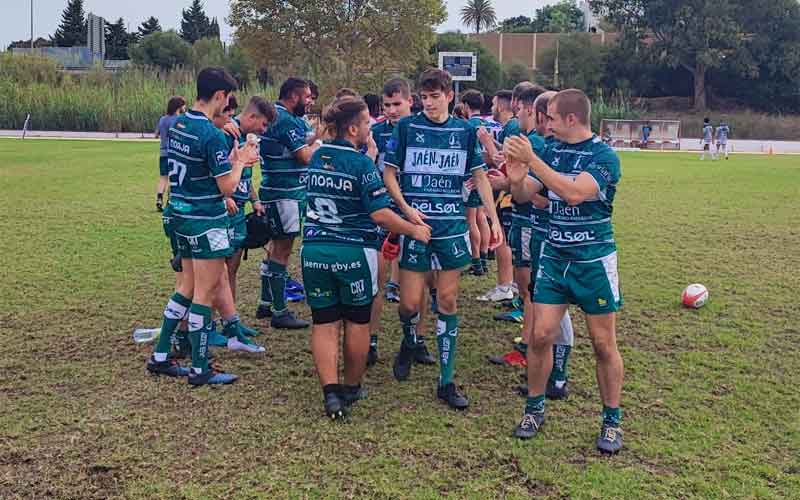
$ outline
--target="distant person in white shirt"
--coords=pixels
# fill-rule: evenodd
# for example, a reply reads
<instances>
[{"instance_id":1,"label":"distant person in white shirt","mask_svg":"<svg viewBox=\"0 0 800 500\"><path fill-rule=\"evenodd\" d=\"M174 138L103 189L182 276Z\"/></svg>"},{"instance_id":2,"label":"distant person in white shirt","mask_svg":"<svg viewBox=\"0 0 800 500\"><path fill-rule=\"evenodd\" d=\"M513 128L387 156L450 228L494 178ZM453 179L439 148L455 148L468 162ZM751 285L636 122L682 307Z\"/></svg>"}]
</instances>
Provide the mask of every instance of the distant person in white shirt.
<instances>
[{"instance_id":1,"label":"distant person in white shirt","mask_svg":"<svg viewBox=\"0 0 800 500\"><path fill-rule=\"evenodd\" d=\"M727 124L725 120L721 120L720 125L716 129L715 137L716 143L716 152L718 157L721 149L724 153L726 161L729 159L728 144L727 146L728 137L730 134L730 128Z\"/></svg>"},{"instance_id":2,"label":"distant person in white shirt","mask_svg":"<svg viewBox=\"0 0 800 500\"><path fill-rule=\"evenodd\" d=\"M716 156L712 148L713 142L714 129L711 123L709 118L705 118L704 123L701 142L703 149L701 153L700 160L704 160L707 151L710 155L712 160L716 160Z\"/></svg>"}]
</instances>

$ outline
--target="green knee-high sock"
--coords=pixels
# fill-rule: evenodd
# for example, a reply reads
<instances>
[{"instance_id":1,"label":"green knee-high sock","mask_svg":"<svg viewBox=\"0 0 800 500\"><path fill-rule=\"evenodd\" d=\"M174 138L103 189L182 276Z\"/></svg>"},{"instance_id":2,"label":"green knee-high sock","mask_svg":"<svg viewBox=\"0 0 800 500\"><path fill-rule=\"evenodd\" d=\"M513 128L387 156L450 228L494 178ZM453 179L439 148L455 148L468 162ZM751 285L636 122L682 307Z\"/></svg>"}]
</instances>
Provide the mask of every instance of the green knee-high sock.
<instances>
[{"instance_id":1,"label":"green knee-high sock","mask_svg":"<svg viewBox=\"0 0 800 500\"><path fill-rule=\"evenodd\" d=\"M454 371L458 331L458 316L454 314L443 314L439 313L437 324L437 343L439 352L440 364L440 387L452 382Z\"/></svg>"},{"instance_id":2,"label":"green knee-high sock","mask_svg":"<svg viewBox=\"0 0 800 500\"><path fill-rule=\"evenodd\" d=\"M269 286L272 297L273 311L279 315L287 310L285 299L285 290L287 274L285 266L274 261L269 261L267 268Z\"/></svg>"},{"instance_id":3,"label":"green knee-high sock","mask_svg":"<svg viewBox=\"0 0 800 500\"><path fill-rule=\"evenodd\" d=\"M154 350L154 355L158 358L164 357L156 361L164 361L172 346L172 336L178 325L185 316L191 305L191 300L185 297L176 291L166 305L164 312L160 335L156 346Z\"/></svg>"},{"instance_id":4,"label":"green knee-high sock","mask_svg":"<svg viewBox=\"0 0 800 500\"><path fill-rule=\"evenodd\" d=\"M566 381L568 377L567 374L567 367L569 355L572 347L568 345L559 345L557 344L553 346L553 367L550 376L550 381L554 383Z\"/></svg>"},{"instance_id":5,"label":"green knee-high sock","mask_svg":"<svg viewBox=\"0 0 800 500\"><path fill-rule=\"evenodd\" d=\"M272 304L272 295L270 286L269 275L269 268L268 270L269 261L264 260L266 261L262 261L260 268L261 286L261 291L260 302L263 304Z\"/></svg>"},{"instance_id":6,"label":"green knee-high sock","mask_svg":"<svg viewBox=\"0 0 800 500\"><path fill-rule=\"evenodd\" d=\"M417 341L417 327L420 317L419 313L408 315L399 312L399 314L402 327L403 339L403 344L409 348L415 348Z\"/></svg>"},{"instance_id":7,"label":"green knee-high sock","mask_svg":"<svg viewBox=\"0 0 800 500\"><path fill-rule=\"evenodd\" d=\"M209 369L207 356L208 350L208 335L213 326L211 319L212 315L211 309L206 306L193 303L189 311L188 323L189 325L189 336L192 347L192 367L195 373L204 373Z\"/></svg>"}]
</instances>

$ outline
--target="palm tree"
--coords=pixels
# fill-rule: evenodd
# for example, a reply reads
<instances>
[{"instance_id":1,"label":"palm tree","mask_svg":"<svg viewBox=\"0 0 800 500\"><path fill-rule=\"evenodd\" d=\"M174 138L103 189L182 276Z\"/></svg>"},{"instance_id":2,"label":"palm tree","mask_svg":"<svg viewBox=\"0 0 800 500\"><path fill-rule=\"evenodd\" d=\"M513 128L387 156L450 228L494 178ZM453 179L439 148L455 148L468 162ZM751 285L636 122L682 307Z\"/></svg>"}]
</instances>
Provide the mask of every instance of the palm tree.
<instances>
[{"instance_id":1,"label":"palm tree","mask_svg":"<svg viewBox=\"0 0 800 500\"><path fill-rule=\"evenodd\" d=\"M474 26L476 34L480 33L481 29L486 29L496 25L496 14L490 0L468 0L466 5L461 10L461 20L464 25L469 26Z\"/></svg>"}]
</instances>

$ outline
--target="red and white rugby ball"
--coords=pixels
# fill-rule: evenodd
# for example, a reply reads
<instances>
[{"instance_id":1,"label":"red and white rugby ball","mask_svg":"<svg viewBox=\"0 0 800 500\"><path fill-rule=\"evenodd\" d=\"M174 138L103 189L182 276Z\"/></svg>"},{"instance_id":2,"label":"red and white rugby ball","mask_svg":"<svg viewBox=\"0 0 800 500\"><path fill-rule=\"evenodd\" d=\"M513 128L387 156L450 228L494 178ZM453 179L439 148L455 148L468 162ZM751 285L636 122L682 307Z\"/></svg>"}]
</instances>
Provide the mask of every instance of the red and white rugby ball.
<instances>
[{"instance_id":1,"label":"red and white rugby ball","mask_svg":"<svg viewBox=\"0 0 800 500\"><path fill-rule=\"evenodd\" d=\"M706 287L701 284L692 284L684 289L681 299L683 306L694 309L698 309L706 304L709 297L709 293Z\"/></svg>"}]
</instances>

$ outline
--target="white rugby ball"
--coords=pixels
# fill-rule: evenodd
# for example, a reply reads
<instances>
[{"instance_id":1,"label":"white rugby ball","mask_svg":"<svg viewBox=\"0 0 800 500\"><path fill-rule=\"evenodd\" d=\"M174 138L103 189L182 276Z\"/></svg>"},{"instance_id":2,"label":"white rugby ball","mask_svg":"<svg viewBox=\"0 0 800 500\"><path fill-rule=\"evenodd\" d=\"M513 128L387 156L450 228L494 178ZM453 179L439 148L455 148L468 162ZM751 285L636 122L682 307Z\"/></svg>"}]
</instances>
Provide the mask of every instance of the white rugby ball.
<instances>
[{"instance_id":1,"label":"white rugby ball","mask_svg":"<svg viewBox=\"0 0 800 500\"><path fill-rule=\"evenodd\" d=\"M709 293L706 287L701 284L692 284L684 289L681 299L684 306L693 309L697 309L705 305L709 297Z\"/></svg>"}]
</instances>

